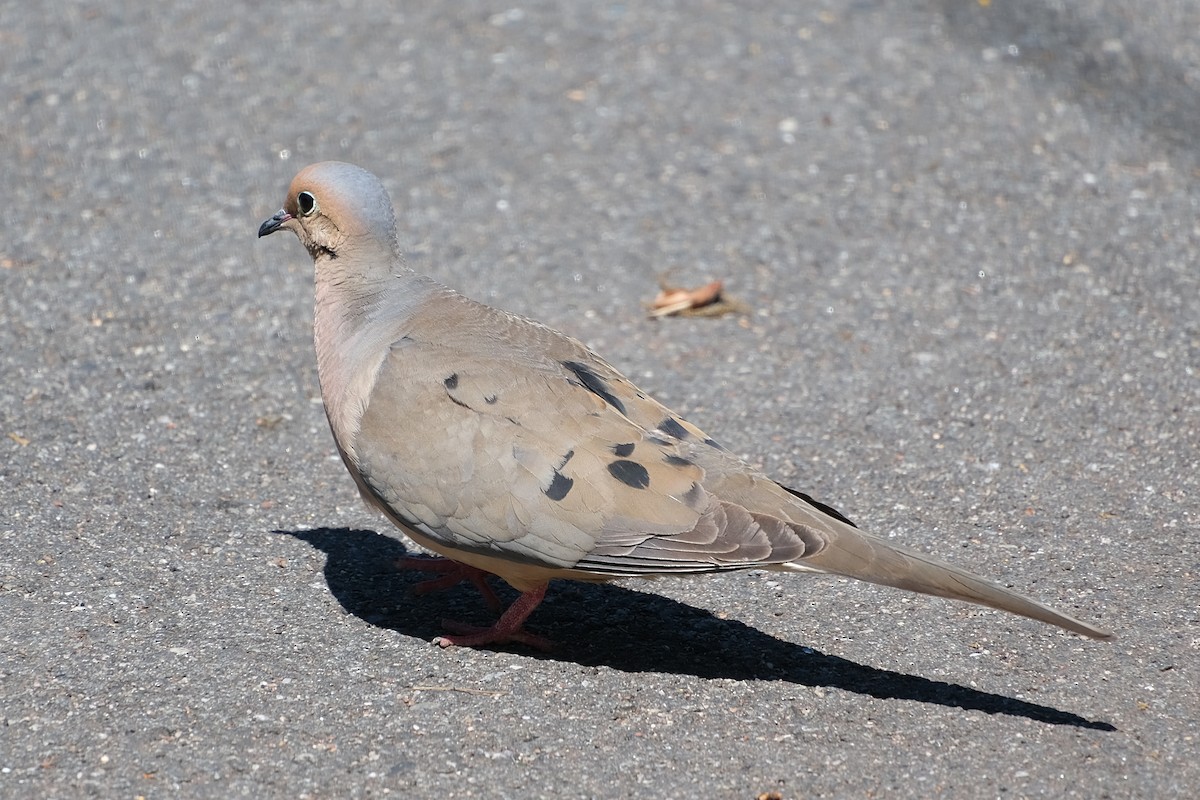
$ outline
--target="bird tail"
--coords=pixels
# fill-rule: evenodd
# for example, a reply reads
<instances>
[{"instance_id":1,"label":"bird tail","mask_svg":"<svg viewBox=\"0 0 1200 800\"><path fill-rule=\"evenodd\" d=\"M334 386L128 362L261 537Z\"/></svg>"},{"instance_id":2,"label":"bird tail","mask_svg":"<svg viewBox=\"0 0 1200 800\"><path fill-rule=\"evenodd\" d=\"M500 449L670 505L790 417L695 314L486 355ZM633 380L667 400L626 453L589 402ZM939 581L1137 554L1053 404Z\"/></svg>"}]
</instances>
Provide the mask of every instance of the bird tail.
<instances>
[{"instance_id":1,"label":"bird tail","mask_svg":"<svg viewBox=\"0 0 1200 800\"><path fill-rule=\"evenodd\" d=\"M1111 632L1088 624L983 578L931 557L893 545L835 520L828 520L833 535L823 532L824 546L812 555L778 566L782 570L831 573L886 586L983 605L1058 626L1094 639L1105 640L1115 638Z\"/></svg>"}]
</instances>

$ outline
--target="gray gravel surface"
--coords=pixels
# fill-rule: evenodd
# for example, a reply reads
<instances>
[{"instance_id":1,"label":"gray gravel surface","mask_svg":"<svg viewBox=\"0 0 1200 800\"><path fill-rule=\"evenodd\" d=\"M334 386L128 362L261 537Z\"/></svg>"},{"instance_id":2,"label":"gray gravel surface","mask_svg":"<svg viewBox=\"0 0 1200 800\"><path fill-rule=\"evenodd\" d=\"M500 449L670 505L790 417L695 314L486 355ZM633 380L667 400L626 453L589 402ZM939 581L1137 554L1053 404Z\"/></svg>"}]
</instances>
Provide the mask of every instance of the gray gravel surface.
<instances>
[{"instance_id":1,"label":"gray gravel surface","mask_svg":"<svg viewBox=\"0 0 1200 800\"><path fill-rule=\"evenodd\" d=\"M1106 797L1182 797L1200 783L1200 534L1200 293L1197 177L1200 173L1200 5L1037 0L771 3L109 3L0 3L0 167L5 193L0 258L0 795L7 797L486 797L519 798ZM325 429L310 340L311 262L294 240L254 238L300 166L328 158L356 161L387 180L413 265L478 298L535 317L586 340L641 385L777 477L836 505L865 527L972 567L1119 632L1116 643L1095 643L1016 617L839 580L749 572L705 580L556 586L531 626L561 642L557 652L439 650L429 644L443 616L488 619L468 588L415 599L391 560L414 547L361 506ZM648 321L642 307L665 271L680 284L720 277L753 312L740 318Z\"/></svg>"}]
</instances>

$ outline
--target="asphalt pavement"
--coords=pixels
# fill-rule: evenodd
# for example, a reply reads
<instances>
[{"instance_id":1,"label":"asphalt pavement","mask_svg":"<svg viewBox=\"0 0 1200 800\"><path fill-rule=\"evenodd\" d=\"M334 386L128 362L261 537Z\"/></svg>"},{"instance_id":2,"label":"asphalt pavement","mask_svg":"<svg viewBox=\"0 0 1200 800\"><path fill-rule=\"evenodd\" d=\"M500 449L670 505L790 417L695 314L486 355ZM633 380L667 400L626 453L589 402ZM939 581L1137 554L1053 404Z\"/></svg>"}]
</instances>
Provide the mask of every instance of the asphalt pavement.
<instances>
[{"instance_id":1,"label":"asphalt pavement","mask_svg":"<svg viewBox=\"0 0 1200 800\"><path fill-rule=\"evenodd\" d=\"M0 3L0 231L0 795L7 797L281 797L679 798L1184 797L1200 786L1200 37L1200 5L1040 0L771 3L87 3ZM254 238L301 166L323 159L351 160L381 175L393 194L410 263L459 290L579 336L640 385L777 478L841 509L863 527L962 564L1118 633L1104 644L1001 613L836 579L748 572L705 579L554 586L529 626L559 642L557 651L437 649L440 618L489 619L469 587L417 598L391 562L415 547L360 503L326 430L311 344L311 260L291 237ZM648 320L645 308L663 278L684 286L719 278L749 312L717 318Z\"/></svg>"}]
</instances>

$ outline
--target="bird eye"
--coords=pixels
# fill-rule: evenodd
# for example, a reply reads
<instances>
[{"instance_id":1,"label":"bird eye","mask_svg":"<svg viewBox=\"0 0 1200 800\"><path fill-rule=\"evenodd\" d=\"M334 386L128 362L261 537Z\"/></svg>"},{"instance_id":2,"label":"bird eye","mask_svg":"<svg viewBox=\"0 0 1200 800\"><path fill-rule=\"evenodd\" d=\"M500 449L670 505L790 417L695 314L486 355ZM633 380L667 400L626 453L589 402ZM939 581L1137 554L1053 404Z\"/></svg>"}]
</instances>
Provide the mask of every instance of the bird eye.
<instances>
[{"instance_id":1,"label":"bird eye","mask_svg":"<svg viewBox=\"0 0 1200 800\"><path fill-rule=\"evenodd\" d=\"M317 203L315 197L310 193L306 191L302 191L297 196L297 204L299 212L303 216L309 216L317 210Z\"/></svg>"}]
</instances>

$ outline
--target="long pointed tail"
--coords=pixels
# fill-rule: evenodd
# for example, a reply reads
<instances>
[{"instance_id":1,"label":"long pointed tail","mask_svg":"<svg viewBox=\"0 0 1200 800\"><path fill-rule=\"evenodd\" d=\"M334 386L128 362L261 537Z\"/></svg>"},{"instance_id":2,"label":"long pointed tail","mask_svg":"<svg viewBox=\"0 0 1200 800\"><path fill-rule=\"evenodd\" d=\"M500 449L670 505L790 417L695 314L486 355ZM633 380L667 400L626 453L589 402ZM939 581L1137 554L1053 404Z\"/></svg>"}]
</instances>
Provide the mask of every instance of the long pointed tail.
<instances>
[{"instance_id":1,"label":"long pointed tail","mask_svg":"<svg viewBox=\"0 0 1200 800\"><path fill-rule=\"evenodd\" d=\"M1094 639L1105 640L1115 638L1111 632L1083 622L981 577L925 555L894 546L881 539L834 520L829 520L830 532L816 532L825 545L818 552L794 562L778 565L782 570L815 571L836 574L878 584L987 606L1058 626Z\"/></svg>"}]
</instances>

